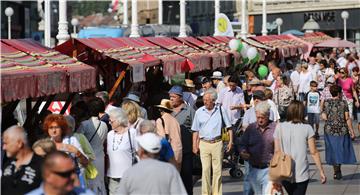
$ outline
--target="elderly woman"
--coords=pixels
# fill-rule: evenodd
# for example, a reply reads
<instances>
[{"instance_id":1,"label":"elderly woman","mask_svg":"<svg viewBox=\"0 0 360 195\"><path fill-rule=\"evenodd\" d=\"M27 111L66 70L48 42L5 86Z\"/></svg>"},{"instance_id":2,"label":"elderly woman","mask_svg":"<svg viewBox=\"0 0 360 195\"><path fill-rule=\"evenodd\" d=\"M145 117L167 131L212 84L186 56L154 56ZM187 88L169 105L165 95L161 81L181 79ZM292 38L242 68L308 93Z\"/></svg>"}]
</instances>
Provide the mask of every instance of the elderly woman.
<instances>
[{"instance_id":1,"label":"elderly woman","mask_svg":"<svg viewBox=\"0 0 360 195\"><path fill-rule=\"evenodd\" d=\"M160 153L159 160L163 161L168 162L176 166L176 162L174 157L174 153L169 142L165 139L167 138L162 138L161 143L161 148ZM155 124L149 120L144 120L139 126L140 133L141 135L147 133L153 133L157 134L157 130Z\"/></svg>"},{"instance_id":2,"label":"elderly woman","mask_svg":"<svg viewBox=\"0 0 360 195\"><path fill-rule=\"evenodd\" d=\"M107 136L107 153L109 161L107 175L109 178L109 194L112 195L119 194L120 181L124 173L128 168L132 166L132 156L135 152L137 148L135 141L136 133L136 129L127 127L129 123L127 115L122 109L118 108L113 108L109 113L110 118L110 122L112 129Z\"/></svg>"},{"instance_id":3,"label":"elderly woman","mask_svg":"<svg viewBox=\"0 0 360 195\"><path fill-rule=\"evenodd\" d=\"M354 138L354 131L351 124L352 122L350 118L349 113L348 106L346 100L340 99L341 89L338 85L334 85L330 87L330 92L333 98L328 100L325 100L324 105L324 109L321 117L325 120L324 130L325 150L326 162L331 165L333 165L334 171L334 179L342 179L341 169L340 168L341 164L356 164L356 159L352 143L351 142L351 138Z\"/></svg>"},{"instance_id":4,"label":"elderly woman","mask_svg":"<svg viewBox=\"0 0 360 195\"><path fill-rule=\"evenodd\" d=\"M55 143L57 150L63 151L69 153L74 160L78 166L77 167L77 173L79 177L81 186L85 188L84 171L83 167L86 167L88 164L88 157L84 153L78 140L73 136L67 136L69 129L67 122L64 116L59 114L51 114L46 117L43 125L43 129L45 132Z\"/></svg>"},{"instance_id":5,"label":"elderly woman","mask_svg":"<svg viewBox=\"0 0 360 195\"><path fill-rule=\"evenodd\" d=\"M320 155L316 147L314 130L310 125L306 123L304 114L305 108L303 103L299 101L292 101L288 107L286 118L286 122L283 122L277 125L274 134L274 148L275 152L280 151L291 156L294 161L293 174L294 178L291 179L291 181L282 181L282 183L289 195L290 194L306 194L307 185L310 179L309 168L309 163L307 158L307 154L308 148L313 159L319 171L320 175L321 182L325 183L326 179L323 168L321 162Z\"/></svg>"},{"instance_id":6,"label":"elderly woman","mask_svg":"<svg viewBox=\"0 0 360 195\"><path fill-rule=\"evenodd\" d=\"M137 133L139 133L139 126L144 119L142 118L141 117L141 109L139 105L136 102L132 101L127 100L129 101L124 101L122 105L122 108L126 113L127 114L130 126L130 128L133 128L137 130Z\"/></svg>"}]
</instances>

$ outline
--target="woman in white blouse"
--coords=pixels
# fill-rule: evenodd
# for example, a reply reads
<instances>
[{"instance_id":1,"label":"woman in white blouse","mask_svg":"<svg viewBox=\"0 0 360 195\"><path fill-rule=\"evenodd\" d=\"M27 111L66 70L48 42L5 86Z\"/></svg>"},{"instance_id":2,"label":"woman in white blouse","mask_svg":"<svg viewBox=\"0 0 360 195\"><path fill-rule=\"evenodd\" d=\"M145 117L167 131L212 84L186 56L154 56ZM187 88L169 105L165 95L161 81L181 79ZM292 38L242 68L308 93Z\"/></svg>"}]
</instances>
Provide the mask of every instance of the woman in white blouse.
<instances>
[{"instance_id":1,"label":"woman in white blouse","mask_svg":"<svg viewBox=\"0 0 360 195\"><path fill-rule=\"evenodd\" d=\"M135 154L136 148L135 140L136 134L136 129L128 127L129 122L127 115L121 108L117 108L112 110L111 110L109 114L110 118L110 122L112 129L107 136L107 153L109 162L108 165L107 175L109 179L109 194L112 195L119 194L120 181L124 173L128 168L132 166L132 155Z\"/></svg>"}]
</instances>

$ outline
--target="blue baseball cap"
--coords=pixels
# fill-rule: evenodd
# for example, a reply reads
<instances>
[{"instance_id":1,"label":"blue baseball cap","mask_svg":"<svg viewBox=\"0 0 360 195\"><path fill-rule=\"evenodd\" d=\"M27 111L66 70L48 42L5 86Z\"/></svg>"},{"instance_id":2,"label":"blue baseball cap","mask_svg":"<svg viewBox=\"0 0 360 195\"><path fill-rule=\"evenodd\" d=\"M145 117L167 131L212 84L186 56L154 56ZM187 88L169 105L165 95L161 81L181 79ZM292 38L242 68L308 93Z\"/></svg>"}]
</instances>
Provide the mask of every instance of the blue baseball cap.
<instances>
[{"instance_id":1,"label":"blue baseball cap","mask_svg":"<svg viewBox=\"0 0 360 195\"><path fill-rule=\"evenodd\" d=\"M183 88L181 86L177 85L174 86L170 89L168 93L170 94L171 93L176 94L182 96L183 96Z\"/></svg>"}]
</instances>

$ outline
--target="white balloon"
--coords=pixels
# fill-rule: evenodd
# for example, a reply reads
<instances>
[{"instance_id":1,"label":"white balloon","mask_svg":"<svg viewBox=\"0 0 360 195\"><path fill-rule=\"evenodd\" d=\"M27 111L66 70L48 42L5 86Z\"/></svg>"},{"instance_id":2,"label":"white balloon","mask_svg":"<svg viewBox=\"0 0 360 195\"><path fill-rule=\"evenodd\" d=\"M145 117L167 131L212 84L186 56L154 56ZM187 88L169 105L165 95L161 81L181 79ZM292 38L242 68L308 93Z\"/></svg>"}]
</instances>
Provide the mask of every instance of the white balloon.
<instances>
[{"instance_id":1,"label":"white balloon","mask_svg":"<svg viewBox=\"0 0 360 195\"><path fill-rule=\"evenodd\" d=\"M250 60L251 60L256 57L257 53L258 53L256 48L254 47L250 47L247 51L247 56L249 59Z\"/></svg>"},{"instance_id":2,"label":"white balloon","mask_svg":"<svg viewBox=\"0 0 360 195\"><path fill-rule=\"evenodd\" d=\"M232 51L236 51L240 45L240 41L236 40L237 39L233 39L229 41L229 46Z\"/></svg>"},{"instance_id":3,"label":"white balloon","mask_svg":"<svg viewBox=\"0 0 360 195\"><path fill-rule=\"evenodd\" d=\"M243 47L241 51L241 54L243 58L246 58L247 56L247 51L249 47L249 45L245 43L243 43Z\"/></svg>"}]
</instances>

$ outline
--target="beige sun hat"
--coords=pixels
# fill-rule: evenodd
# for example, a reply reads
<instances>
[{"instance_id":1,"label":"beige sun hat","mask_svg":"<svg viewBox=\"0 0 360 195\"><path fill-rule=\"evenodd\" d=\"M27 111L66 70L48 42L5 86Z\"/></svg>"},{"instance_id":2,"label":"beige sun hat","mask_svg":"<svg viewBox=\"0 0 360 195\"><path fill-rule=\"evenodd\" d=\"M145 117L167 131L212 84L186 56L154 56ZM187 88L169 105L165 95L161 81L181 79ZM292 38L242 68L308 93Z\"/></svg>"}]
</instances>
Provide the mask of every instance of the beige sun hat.
<instances>
[{"instance_id":1,"label":"beige sun hat","mask_svg":"<svg viewBox=\"0 0 360 195\"><path fill-rule=\"evenodd\" d=\"M162 99L160 105L155 105L155 107L161 108L172 112L174 110L172 110L173 108L172 107L169 99Z\"/></svg>"},{"instance_id":2,"label":"beige sun hat","mask_svg":"<svg viewBox=\"0 0 360 195\"><path fill-rule=\"evenodd\" d=\"M185 79L184 81L184 85L185 87L194 88L195 86L193 80L189 79Z\"/></svg>"}]
</instances>

